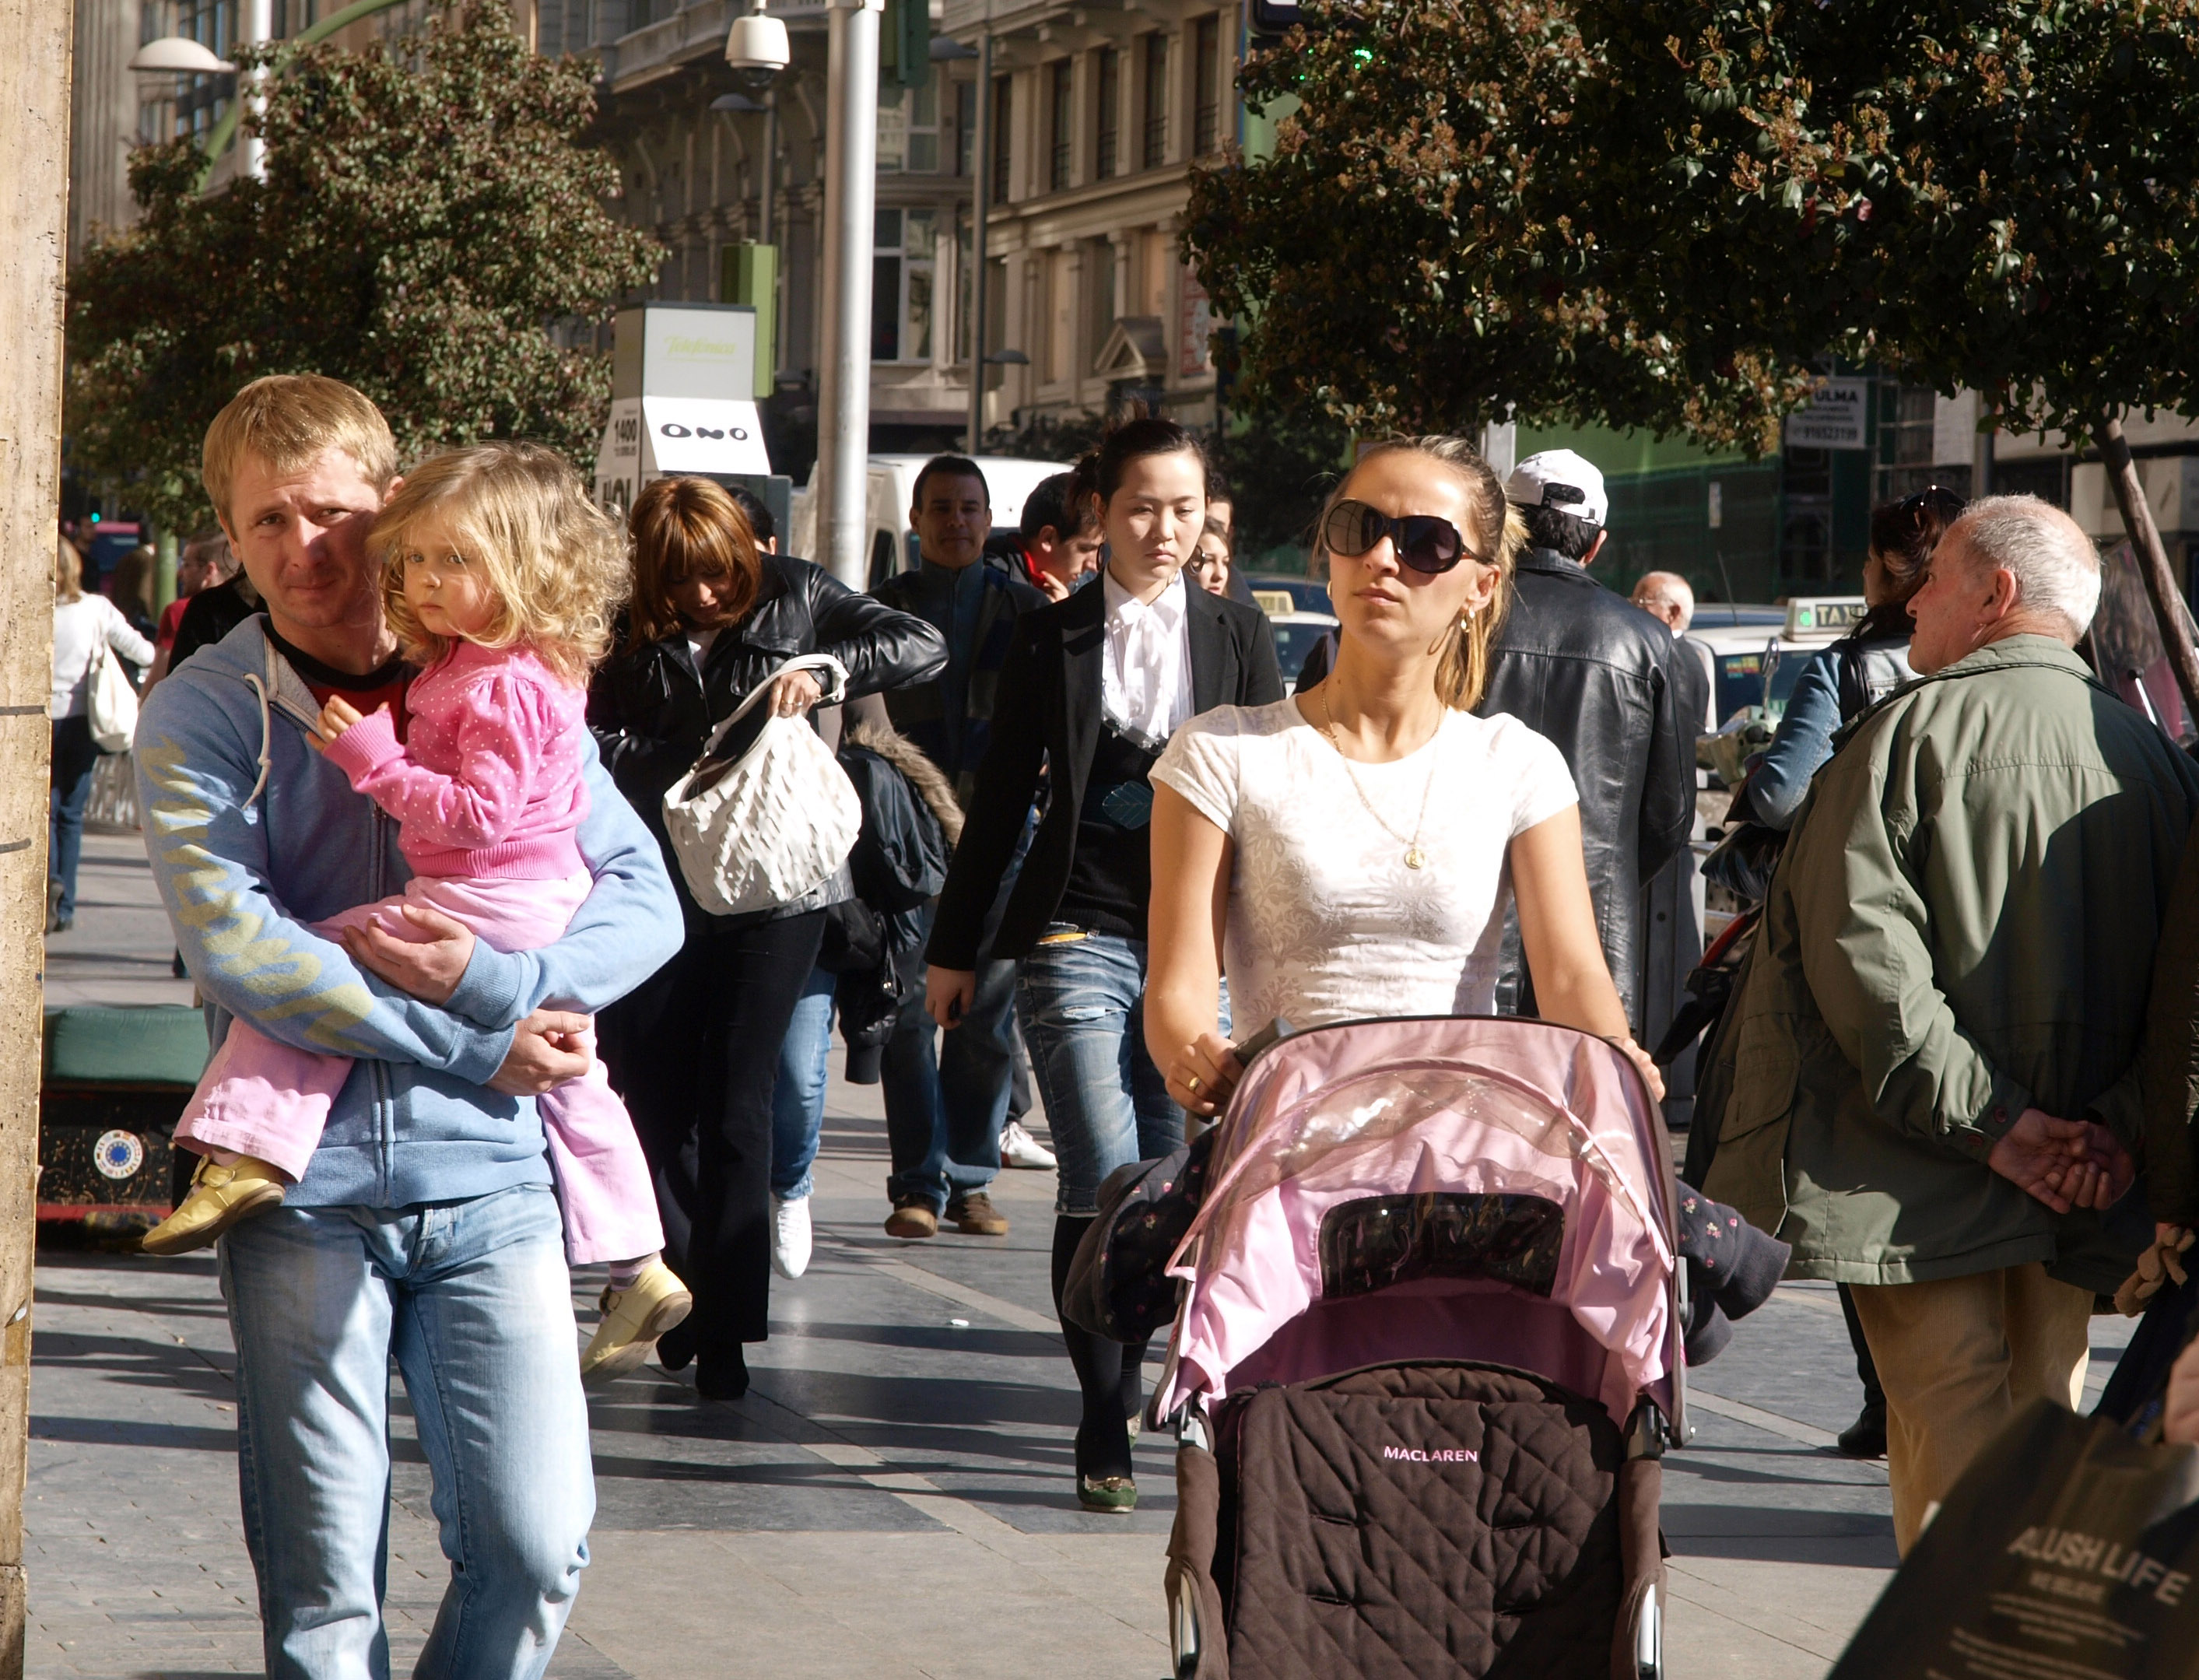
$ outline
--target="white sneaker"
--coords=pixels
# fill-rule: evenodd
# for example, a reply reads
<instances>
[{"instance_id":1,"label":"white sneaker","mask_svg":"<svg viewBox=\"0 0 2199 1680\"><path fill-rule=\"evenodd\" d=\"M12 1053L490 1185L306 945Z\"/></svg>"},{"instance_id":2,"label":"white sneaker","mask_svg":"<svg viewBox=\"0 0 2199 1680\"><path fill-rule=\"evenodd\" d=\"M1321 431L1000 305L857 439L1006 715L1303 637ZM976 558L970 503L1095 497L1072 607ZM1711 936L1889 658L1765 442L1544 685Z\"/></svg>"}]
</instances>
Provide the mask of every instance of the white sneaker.
<instances>
[{"instance_id":1,"label":"white sneaker","mask_svg":"<svg viewBox=\"0 0 2199 1680\"><path fill-rule=\"evenodd\" d=\"M784 1200L773 1196L772 1260L774 1270L788 1280L799 1279L805 1272L812 1255L812 1225L807 1198Z\"/></svg>"},{"instance_id":2,"label":"white sneaker","mask_svg":"<svg viewBox=\"0 0 2199 1680\"><path fill-rule=\"evenodd\" d=\"M1000 1136L1000 1155L1006 1166L1041 1170L1055 1170L1059 1164L1055 1155L1035 1140L1018 1122L1011 1120L1004 1128Z\"/></svg>"}]
</instances>

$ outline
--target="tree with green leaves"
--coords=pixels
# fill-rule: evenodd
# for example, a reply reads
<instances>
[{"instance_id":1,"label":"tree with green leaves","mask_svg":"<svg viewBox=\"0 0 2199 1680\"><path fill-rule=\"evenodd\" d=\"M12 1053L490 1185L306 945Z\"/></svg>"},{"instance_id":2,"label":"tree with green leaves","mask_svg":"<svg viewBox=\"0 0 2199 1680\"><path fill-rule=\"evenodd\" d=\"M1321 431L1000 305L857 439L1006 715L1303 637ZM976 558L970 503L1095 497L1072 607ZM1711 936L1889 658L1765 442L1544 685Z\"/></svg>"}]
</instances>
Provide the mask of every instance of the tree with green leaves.
<instances>
[{"instance_id":1,"label":"tree with green leaves","mask_svg":"<svg viewBox=\"0 0 2199 1680\"><path fill-rule=\"evenodd\" d=\"M1682 309L1630 289L1629 302L1664 330L1681 332L1714 311L1730 335L1776 358L1835 350L1945 393L1979 391L2004 427L2097 440L2191 715L2199 719L2199 668L2179 592L2121 432L2129 411L2199 412L2199 0L1907 0L1825 6L1742 0L1578 0L1578 20L1601 67L1584 88L1572 169L1613 207L1599 230Z\"/></svg>"},{"instance_id":2,"label":"tree with green leaves","mask_svg":"<svg viewBox=\"0 0 2199 1680\"><path fill-rule=\"evenodd\" d=\"M1346 427L1321 407L1309 404L1291 408L1265 410L1239 419L1209 440L1209 447L1234 493L1234 543L1239 566L1253 570L1276 549L1309 551L1320 506L1349 464L1350 437Z\"/></svg>"},{"instance_id":3,"label":"tree with green leaves","mask_svg":"<svg viewBox=\"0 0 2199 1680\"><path fill-rule=\"evenodd\" d=\"M2003 426L2097 440L2194 717L2199 717L2199 659L2120 429L2127 411L2199 411L2199 259L2192 160L2199 155L2199 0L1309 0L1315 29L1296 31L1247 65L1242 85L1256 108L1295 95L1272 158L1233 161L1197 179L1186 244L1210 293L1246 324L1245 381L1260 401L1320 404L1358 426L1473 426L1511 404L1518 416L1638 426L1761 452L1825 356L1873 364L1940 392L1980 391Z\"/></svg>"},{"instance_id":4,"label":"tree with green leaves","mask_svg":"<svg viewBox=\"0 0 2199 1680\"><path fill-rule=\"evenodd\" d=\"M187 528L207 516L196 470L206 425L241 385L264 374L312 371L348 381L377 401L390 421L403 455L494 437L529 437L591 460L609 402L610 359L559 329L595 321L655 274L662 248L606 211L621 183L611 156L583 140L595 113L593 65L531 54L505 0L440 0L423 33L362 50L272 47L247 58L268 66L266 109L255 125L267 142L267 174L201 193L205 158L189 140L141 148L131 166L140 222L93 245L71 277L68 323L70 436L73 459L85 470L129 484L131 499L170 528Z\"/></svg>"},{"instance_id":5,"label":"tree with green leaves","mask_svg":"<svg viewBox=\"0 0 2199 1680\"><path fill-rule=\"evenodd\" d=\"M1294 96L1298 103L1279 120L1274 153L1194 172L1184 243L1218 310L1241 323L1238 401L1256 411L1320 405L1357 431L1466 429L1508 417L1531 423L1587 417L1761 452L1776 443L1778 418L1811 388L1808 370L1683 330L1684 313L1653 292L1655 317L1643 314L1630 291L1641 277L1596 236L1601 196L1567 169L1578 135L1575 108L1600 62L1567 5L1549 0L1309 0L1315 27L1296 29L1250 61L1240 81L1248 107L1263 112Z\"/></svg>"}]
</instances>

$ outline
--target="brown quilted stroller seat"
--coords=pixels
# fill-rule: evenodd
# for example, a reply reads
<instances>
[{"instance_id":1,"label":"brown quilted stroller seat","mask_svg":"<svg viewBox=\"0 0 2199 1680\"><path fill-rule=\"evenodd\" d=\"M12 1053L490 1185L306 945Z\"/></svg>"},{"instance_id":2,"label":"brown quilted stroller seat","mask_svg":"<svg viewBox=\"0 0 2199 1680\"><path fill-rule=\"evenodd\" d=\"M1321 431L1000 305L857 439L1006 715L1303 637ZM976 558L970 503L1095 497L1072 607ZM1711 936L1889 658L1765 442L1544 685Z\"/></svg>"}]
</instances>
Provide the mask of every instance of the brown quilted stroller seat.
<instances>
[{"instance_id":1,"label":"brown quilted stroller seat","mask_svg":"<svg viewBox=\"0 0 2199 1680\"><path fill-rule=\"evenodd\" d=\"M1620 1053L1585 1035L1535 1022L1475 1020L1353 1023L1287 1039L1253 1063L1217 1140L1210 1189L1174 1269L1189 1281L1157 1412L1177 1418L1179 1504L1167 1572L1179 1680L1645 1679L1661 1671L1660 1453L1677 1432L1682 1400L1669 1187L1660 1117Z\"/></svg>"}]
</instances>

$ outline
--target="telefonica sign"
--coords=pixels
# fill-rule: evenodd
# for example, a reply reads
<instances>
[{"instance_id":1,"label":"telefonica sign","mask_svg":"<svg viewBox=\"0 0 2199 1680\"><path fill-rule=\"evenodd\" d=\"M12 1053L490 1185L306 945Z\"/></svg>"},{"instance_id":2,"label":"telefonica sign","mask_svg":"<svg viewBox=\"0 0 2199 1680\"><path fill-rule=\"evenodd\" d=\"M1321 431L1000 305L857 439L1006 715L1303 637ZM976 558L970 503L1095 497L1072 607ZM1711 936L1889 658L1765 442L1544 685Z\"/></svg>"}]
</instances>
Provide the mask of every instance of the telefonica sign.
<instances>
[{"instance_id":1,"label":"telefonica sign","mask_svg":"<svg viewBox=\"0 0 2199 1680\"><path fill-rule=\"evenodd\" d=\"M615 388L614 395L746 400L755 396L755 314L747 307L649 305L619 313L619 349L622 352L633 316L642 353L636 389Z\"/></svg>"},{"instance_id":2,"label":"telefonica sign","mask_svg":"<svg viewBox=\"0 0 2199 1680\"><path fill-rule=\"evenodd\" d=\"M732 340L717 340L684 336L671 336L663 346L667 353L674 356L701 356L731 359L752 354L751 347Z\"/></svg>"}]
</instances>

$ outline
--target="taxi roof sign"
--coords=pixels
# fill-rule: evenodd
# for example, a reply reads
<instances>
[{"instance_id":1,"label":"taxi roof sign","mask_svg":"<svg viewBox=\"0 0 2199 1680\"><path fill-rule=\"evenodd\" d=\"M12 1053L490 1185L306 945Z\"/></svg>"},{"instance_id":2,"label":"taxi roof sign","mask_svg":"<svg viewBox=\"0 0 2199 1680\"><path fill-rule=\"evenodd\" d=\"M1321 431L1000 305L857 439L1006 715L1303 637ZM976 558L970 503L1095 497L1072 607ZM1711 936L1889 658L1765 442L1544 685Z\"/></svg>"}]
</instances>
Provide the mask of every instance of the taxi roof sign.
<instances>
[{"instance_id":1,"label":"taxi roof sign","mask_svg":"<svg viewBox=\"0 0 2199 1680\"><path fill-rule=\"evenodd\" d=\"M1852 629L1868 613L1868 603L1863 596L1794 598L1788 601L1784 634L1788 639L1843 634Z\"/></svg>"}]
</instances>

